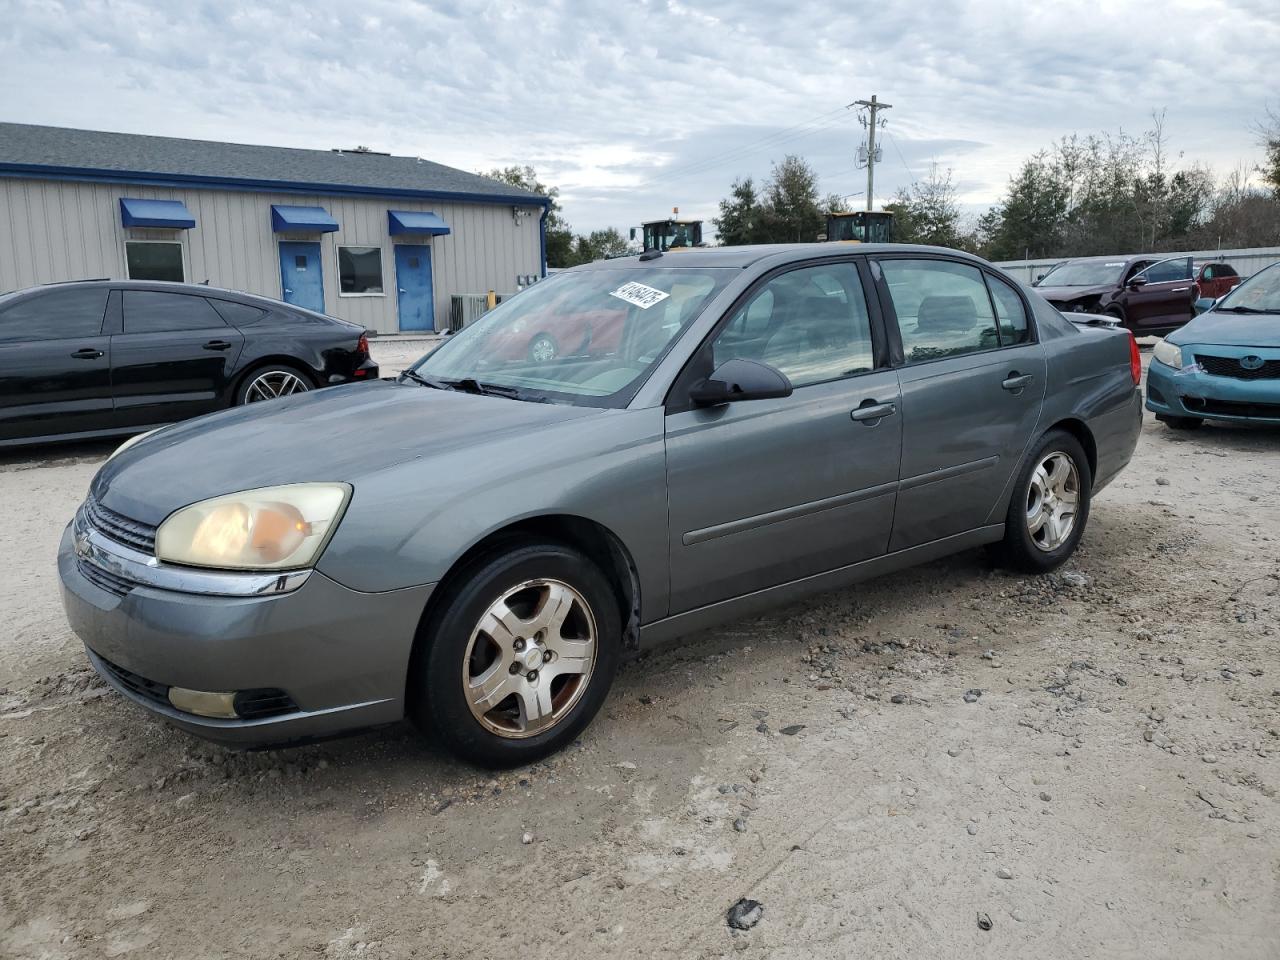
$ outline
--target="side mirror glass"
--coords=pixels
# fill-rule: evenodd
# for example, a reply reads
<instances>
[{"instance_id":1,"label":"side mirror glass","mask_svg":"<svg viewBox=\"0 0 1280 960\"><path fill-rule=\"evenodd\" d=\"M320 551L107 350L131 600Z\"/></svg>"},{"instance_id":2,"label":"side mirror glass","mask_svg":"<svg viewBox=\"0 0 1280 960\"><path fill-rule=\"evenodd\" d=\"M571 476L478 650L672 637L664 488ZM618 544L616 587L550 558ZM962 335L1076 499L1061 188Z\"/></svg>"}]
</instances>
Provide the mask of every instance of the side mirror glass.
<instances>
[{"instance_id":1,"label":"side mirror glass","mask_svg":"<svg viewBox=\"0 0 1280 960\"><path fill-rule=\"evenodd\" d=\"M727 361L716 368L710 377L694 385L689 395L694 404L700 406L715 406L739 401L778 398L789 396L792 392L792 384L782 372L766 364L739 358Z\"/></svg>"}]
</instances>

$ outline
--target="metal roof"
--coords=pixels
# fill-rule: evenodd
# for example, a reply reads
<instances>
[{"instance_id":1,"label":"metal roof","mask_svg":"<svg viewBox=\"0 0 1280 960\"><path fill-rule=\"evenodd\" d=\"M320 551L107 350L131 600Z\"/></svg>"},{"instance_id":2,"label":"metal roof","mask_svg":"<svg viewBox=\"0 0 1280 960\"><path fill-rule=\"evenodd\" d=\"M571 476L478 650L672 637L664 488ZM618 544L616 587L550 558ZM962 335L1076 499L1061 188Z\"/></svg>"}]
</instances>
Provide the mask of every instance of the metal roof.
<instances>
[{"instance_id":1,"label":"metal roof","mask_svg":"<svg viewBox=\"0 0 1280 960\"><path fill-rule=\"evenodd\" d=\"M262 146L0 122L0 175L178 186L319 193L407 196L546 205L549 199L504 183L416 157L402 157L371 153Z\"/></svg>"}]
</instances>

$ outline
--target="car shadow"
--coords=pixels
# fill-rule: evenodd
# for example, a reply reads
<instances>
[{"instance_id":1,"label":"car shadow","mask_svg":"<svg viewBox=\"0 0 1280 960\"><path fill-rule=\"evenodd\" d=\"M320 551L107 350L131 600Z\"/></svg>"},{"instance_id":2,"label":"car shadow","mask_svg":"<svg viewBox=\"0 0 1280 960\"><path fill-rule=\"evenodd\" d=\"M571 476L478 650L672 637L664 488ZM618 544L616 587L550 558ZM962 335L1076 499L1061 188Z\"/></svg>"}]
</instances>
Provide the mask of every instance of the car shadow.
<instances>
[{"instance_id":1,"label":"car shadow","mask_svg":"<svg viewBox=\"0 0 1280 960\"><path fill-rule=\"evenodd\" d=\"M0 448L0 470L19 470L82 463L91 463L103 461L126 439L117 437L109 439L64 442Z\"/></svg>"}]
</instances>

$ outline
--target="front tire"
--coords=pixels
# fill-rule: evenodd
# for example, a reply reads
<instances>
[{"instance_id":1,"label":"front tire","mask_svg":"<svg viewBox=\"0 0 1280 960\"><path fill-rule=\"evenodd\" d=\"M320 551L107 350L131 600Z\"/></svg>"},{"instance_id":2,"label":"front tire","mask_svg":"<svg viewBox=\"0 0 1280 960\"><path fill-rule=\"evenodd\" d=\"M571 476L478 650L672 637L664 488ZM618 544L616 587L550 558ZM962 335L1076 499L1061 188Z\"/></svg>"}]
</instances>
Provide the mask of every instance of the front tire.
<instances>
[{"instance_id":1,"label":"front tire","mask_svg":"<svg viewBox=\"0 0 1280 960\"><path fill-rule=\"evenodd\" d=\"M1092 477L1088 459L1079 441L1067 431L1053 430L1046 434L1033 449L1019 472L1006 518L1005 538L995 548L997 559L1006 566L1023 572L1040 573L1051 571L1066 561L1076 549L1088 519L1091 499Z\"/></svg>"},{"instance_id":2,"label":"front tire","mask_svg":"<svg viewBox=\"0 0 1280 960\"><path fill-rule=\"evenodd\" d=\"M592 561L570 547L550 541L515 541L467 566L453 581L449 594L424 625L411 671L411 716L419 727L429 730L460 759L496 767L526 764L563 747L580 734L603 704L613 680L621 644L621 621L613 589Z\"/></svg>"}]
</instances>

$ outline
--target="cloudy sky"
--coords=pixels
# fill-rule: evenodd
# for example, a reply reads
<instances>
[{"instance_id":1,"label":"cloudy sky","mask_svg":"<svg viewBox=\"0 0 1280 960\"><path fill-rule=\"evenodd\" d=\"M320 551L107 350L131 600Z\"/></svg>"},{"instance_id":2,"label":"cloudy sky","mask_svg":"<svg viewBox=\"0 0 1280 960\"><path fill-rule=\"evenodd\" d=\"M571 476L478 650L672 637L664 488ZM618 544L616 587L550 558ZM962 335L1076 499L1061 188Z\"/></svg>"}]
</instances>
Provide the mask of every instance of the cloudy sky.
<instances>
[{"instance_id":1,"label":"cloudy sky","mask_svg":"<svg viewBox=\"0 0 1280 960\"><path fill-rule=\"evenodd\" d=\"M1276 0L1230 0L1032 4L999 0L882 0L878 3L761 0L492 3L335 0L241 3L230 0L0 0L0 120L301 147L356 146L427 158L473 171L509 164L532 164L545 182L560 185L566 215L575 228L627 227L670 210L710 218L735 175L767 176L772 161L795 151L815 166L823 193L859 194L867 184L853 157L864 132L846 103L875 94L891 104L876 185L877 205L936 163L953 172L967 210L979 210L996 199L1019 160L1067 132L1146 130L1152 109L1166 109L1169 146L1185 160L1207 162L1220 174L1260 158L1251 127L1280 101L1274 72L1280 49Z\"/></svg>"}]
</instances>

